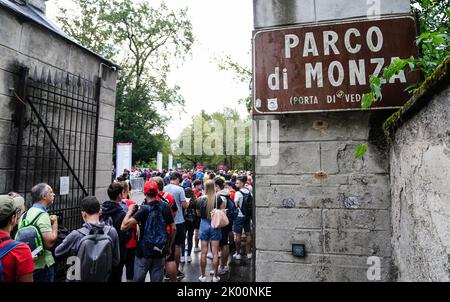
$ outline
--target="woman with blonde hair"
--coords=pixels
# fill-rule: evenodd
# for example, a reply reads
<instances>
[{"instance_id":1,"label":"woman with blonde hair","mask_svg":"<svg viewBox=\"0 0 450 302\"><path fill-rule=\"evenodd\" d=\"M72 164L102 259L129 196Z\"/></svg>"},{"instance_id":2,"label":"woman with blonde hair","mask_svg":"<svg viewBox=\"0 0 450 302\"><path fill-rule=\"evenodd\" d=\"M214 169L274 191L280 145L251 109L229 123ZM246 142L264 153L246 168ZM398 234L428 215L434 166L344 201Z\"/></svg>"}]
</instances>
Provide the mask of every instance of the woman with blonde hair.
<instances>
[{"instance_id":1,"label":"woman with blonde hair","mask_svg":"<svg viewBox=\"0 0 450 302\"><path fill-rule=\"evenodd\" d=\"M213 180L208 180L205 185L205 195L200 198L197 204L197 215L201 218L199 239L201 240L201 255L200 262L202 275L198 278L200 282L206 282L206 275L205 275L207 260L207 252L209 244L211 244L213 255L213 261L214 271L213 282L220 282L220 277L218 276L219 254L219 243L221 239L221 228L213 228L211 225L211 213L214 208L218 209L226 207L224 203L222 206L222 199L216 196L215 184Z\"/></svg>"}]
</instances>

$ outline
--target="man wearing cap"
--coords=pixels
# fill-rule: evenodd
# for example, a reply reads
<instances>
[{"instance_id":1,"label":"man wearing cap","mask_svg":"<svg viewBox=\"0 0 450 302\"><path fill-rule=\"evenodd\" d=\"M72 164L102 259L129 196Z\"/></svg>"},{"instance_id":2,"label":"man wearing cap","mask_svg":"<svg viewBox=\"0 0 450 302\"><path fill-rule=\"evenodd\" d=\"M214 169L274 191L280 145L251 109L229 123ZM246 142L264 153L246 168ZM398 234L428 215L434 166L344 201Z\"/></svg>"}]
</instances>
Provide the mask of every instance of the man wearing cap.
<instances>
[{"instance_id":1,"label":"man wearing cap","mask_svg":"<svg viewBox=\"0 0 450 302\"><path fill-rule=\"evenodd\" d=\"M17 225L18 219L21 213L20 202L24 199L16 199L8 195L0 195L0 258L2 270L0 273L4 282L33 282L34 263L30 248L27 244L21 244L11 239L10 234L14 227Z\"/></svg>"},{"instance_id":2,"label":"man wearing cap","mask_svg":"<svg viewBox=\"0 0 450 302\"><path fill-rule=\"evenodd\" d=\"M156 182L147 182L144 186L144 193L146 198L145 205L140 206L138 209L136 204L131 205L122 223L121 230L123 231L127 231L134 228L137 224L141 224L141 234L139 243L136 252L134 277L133 282L144 282L148 272L150 272L150 276L151 282L162 282L164 277L164 268L166 259L171 257L172 245L174 241L176 232L175 225L171 210L169 205L158 198L158 186ZM150 214L153 211L161 211L164 222L166 226L170 226L170 234L168 237L168 243L166 248L159 258L157 257L152 258L144 256L152 251L145 251L144 248L143 242L147 240L146 235L146 225L149 221ZM165 236L168 236L164 227L163 231Z\"/></svg>"},{"instance_id":3,"label":"man wearing cap","mask_svg":"<svg viewBox=\"0 0 450 302\"><path fill-rule=\"evenodd\" d=\"M15 192L11 192L7 195L10 196L14 199L14 202L17 208L19 208L21 213L25 212L25 201L23 197L19 194ZM11 238L15 238L15 236L17 232L18 226L16 225L11 232L10 235Z\"/></svg>"}]
</instances>

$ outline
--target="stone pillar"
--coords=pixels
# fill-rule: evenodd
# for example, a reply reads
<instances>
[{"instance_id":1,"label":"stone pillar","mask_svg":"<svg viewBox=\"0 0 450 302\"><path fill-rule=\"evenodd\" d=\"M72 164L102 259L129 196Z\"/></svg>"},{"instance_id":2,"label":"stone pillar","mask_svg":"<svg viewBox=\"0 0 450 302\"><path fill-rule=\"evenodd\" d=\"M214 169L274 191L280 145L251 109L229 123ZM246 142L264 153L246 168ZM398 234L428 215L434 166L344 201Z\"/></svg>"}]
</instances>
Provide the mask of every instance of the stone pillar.
<instances>
[{"instance_id":1,"label":"stone pillar","mask_svg":"<svg viewBox=\"0 0 450 302\"><path fill-rule=\"evenodd\" d=\"M112 155L113 145L114 131L116 92L117 77L118 75L116 71L105 65L102 68L102 74L100 94L99 123L98 131L97 154L96 181L95 196L102 202L109 200L107 193L107 189L111 183L111 176L113 160L113 153Z\"/></svg>"},{"instance_id":2,"label":"stone pillar","mask_svg":"<svg viewBox=\"0 0 450 302\"><path fill-rule=\"evenodd\" d=\"M279 120L279 162L274 166L266 166L261 163L263 157L257 156L255 170L255 217L256 281L368 281L367 272L372 265L380 264L381 282L395 279L392 261L390 207L390 192L388 154L381 126L384 120L393 111L382 111L310 113L255 117L255 120L266 119ZM318 23L331 20L336 21L352 18L365 18L369 15L377 14L384 15L410 13L409 0L390 1L362 0L254 0L254 28L258 29L289 24ZM293 243L306 244L306 258L297 258L292 255ZM369 145L369 150L360 160L353 157L356 146L363 143Z\"/></svg>"}]
</instances>

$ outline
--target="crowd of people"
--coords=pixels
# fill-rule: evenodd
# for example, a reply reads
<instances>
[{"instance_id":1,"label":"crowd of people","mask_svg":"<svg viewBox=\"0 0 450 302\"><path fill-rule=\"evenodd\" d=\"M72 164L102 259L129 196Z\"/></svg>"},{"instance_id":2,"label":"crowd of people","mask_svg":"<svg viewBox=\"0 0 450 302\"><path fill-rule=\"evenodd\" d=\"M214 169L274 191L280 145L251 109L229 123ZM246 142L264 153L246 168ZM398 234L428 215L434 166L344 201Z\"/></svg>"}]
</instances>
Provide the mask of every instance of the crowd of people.
<instances>
[{"instance_id":1,"label":"crowd of people","mask_svg":"<svg viewBox=\"0 0 450 302\"><path fill-rule=\"evenodd\" d=\"M94 196L87 196L80 201L81 216L84 222L81 228L73 231L62 239L58 231L58 218L48 212L54 202L55 194L49 184L41 183L31 189L32 206L26 211L24 199L16 192L0 196L0 282L53 282L55 277L55 261L63 259L72 265L67 269L66 281L97 282L122 282L124 269L127 281L143 282L150 273L150 282L179 281L186 277L179 267L181 263L192 263L192 253L200 253L201 275L197 278L201 282L207 282L206 268L208 259L212 259L213 269L209 272L214 283L220 281L220 276L229 272L229 263L232 259L241 260L241 256L252 260L252 208L253 200L252 173L244 171L206 171L199 169L181 173L177 171L147 172L143 174L127 171L113 181L107 190L109 200L102 203ZM130 179L134 176L144 178L144 200L132 200ZM246 237L246 252L241 255L241 244L243 231Z\"/></svg>"}]
</instances>

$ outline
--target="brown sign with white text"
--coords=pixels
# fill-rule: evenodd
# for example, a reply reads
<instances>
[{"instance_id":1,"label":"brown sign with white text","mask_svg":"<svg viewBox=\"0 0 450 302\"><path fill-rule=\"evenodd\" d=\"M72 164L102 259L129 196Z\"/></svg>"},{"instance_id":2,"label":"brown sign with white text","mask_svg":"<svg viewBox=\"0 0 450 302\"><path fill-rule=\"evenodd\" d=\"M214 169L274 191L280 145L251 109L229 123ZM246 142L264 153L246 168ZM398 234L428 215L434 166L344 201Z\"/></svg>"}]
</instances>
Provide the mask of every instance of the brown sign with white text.
<instances>
[{"instance_id":1,"label":"brown sign with white text","mask_svg":"<svg viewBox=\"0 0 450 302\"><path fill-rule=\"evenodd\" d=\"M259 31L254 34L253 44L254 58L253 74L254 96L254 114L271 114L315 111L360 110L362 95L370 91L370 75L382 75L383 68L387 66L396 58L418 57L419 52L415 42L417 34L415 18L408 16L395 18L359 21L350 21L345 23L311 26L299 26ZM404 89L420 81L420 75L418 71L411 72L408 67L382 86L383 98L373 104L373 108L396 108L401 106L411 97Z\"/></svg>"}]
</instances>

